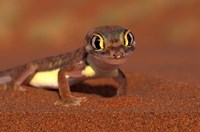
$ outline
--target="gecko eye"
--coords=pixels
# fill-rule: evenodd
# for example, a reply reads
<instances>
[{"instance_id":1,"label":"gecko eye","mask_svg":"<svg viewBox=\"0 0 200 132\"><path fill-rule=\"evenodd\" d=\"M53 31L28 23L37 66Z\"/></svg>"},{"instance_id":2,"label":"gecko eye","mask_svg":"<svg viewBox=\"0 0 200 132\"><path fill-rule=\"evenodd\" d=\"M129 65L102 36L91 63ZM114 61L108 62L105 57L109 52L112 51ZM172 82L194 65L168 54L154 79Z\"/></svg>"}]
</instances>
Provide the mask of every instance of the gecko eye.
<instances>
[{"instance_id":1,"label":"gecko eye","mask_svg":"<svg viewBox=\"0 0 200 132\"><path fill-rule=\"evenodd\" d=\"M93 36L91 40L91 43L93 47L97 50L101 50L104 49L103 39L100 35L96 34L93 34Z\"/></svg>"},{"instance_id":2,"label":"gecko eye","mask_svg":"<svg viewBox=\"0 0 200 132\"><path fill-rule=\"evenodd\" d=\"M124 45L127 46L131 46L132 42L133 44L134 38L133 34L129 31L128 31L126 32L124 37L125 41Z\"/></svg>"}]
</instances>

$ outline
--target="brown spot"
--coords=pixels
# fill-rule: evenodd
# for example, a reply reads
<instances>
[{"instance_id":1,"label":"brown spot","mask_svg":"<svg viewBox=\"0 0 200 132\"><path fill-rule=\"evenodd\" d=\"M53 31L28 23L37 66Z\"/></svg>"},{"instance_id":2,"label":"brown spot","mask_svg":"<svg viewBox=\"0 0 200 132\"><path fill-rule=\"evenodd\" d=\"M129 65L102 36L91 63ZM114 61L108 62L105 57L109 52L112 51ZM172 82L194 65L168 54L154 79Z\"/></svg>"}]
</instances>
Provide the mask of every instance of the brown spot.
<instances>
[{"instance_id":1,"label":"brown spot","mask_svg":"<svg viewBox=\"0 0 200 132\"><path fill-rule=\"evenodd\" d=\"M53 65L51 61L49 64L49 68L52 68Z\"/></svg>"},{"instance_id":2,"label":"brown spot","mask_svg":"<svg viewBox=\"0 0 200 132\"><path fill-rule=\"evenodd\" d=\"M57 62L58 66L59 65L63 62L62 61L60 58Z\"/></svg>"}]
</instances>

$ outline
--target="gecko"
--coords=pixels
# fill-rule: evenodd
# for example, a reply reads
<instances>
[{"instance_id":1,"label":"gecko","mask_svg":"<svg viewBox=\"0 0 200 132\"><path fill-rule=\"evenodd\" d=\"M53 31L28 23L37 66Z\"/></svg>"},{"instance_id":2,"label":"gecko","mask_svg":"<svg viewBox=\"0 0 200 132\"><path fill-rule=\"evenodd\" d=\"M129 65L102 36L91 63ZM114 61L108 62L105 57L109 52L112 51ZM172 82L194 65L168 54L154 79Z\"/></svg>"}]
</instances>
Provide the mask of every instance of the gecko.
<instances>
[{"instance_id":1,"label":"gecko","mask_svg":"<svg viewBox=\"0 0 200 132\"><path fill-rule=\"evenodd\" d=\"M0 71L0 83L5 90L12 89L24 90L21 85L29 85L38 88L48 88L57 89L59 93L59 99L53 104L58 105L69 106L73 105L75 106L79 105L87 100L86 97L77 97L73 96L70 90L70 86L87 79L102 78L113 78L118 84L117 92L116 93L118 96L125 95L127 91L127 79L125 75L119 67L120 65L125 63L127 59L133 52L136 47L135 39L133 33L128 29L124 27L115 25L107 25L94 28L88 32L85 38L84 44L82 47L70 52L54 56L47 57L42 59L34 60L30 62L4 71Z\"/></svg>"}]
</instances>

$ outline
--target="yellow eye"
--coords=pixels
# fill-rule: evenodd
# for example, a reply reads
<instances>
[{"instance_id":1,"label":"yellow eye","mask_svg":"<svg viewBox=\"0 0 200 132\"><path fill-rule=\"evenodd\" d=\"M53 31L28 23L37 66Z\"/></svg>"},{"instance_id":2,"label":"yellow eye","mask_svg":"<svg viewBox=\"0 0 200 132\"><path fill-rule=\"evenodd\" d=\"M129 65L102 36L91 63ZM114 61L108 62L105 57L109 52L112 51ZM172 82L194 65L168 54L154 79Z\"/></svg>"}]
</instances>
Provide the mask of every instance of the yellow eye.
<instances>
[{"instance_id":1,"label":"yellow eye","mask_svg":"<svg viewBox=\"0 0 200 132\"><path fill-rule=\"evenodd\" d=\"M96 34L93 34L93 36L91 40L91 43L93 47L97 50L101 50L104 49L103 39L100 35Z\"/></svg>"},{"instance_id":2,"label":"yellow eye","mask_svg":"<svg viewBox=\"0 0 200 132\"><path fill-rule=\"evenodd\" d=\"M134 38L134 37L130 30L126 32L124 37L125 41L124 45L127 46L131 46L132 42L133 44Z\"/></svg>"}]
</instances>

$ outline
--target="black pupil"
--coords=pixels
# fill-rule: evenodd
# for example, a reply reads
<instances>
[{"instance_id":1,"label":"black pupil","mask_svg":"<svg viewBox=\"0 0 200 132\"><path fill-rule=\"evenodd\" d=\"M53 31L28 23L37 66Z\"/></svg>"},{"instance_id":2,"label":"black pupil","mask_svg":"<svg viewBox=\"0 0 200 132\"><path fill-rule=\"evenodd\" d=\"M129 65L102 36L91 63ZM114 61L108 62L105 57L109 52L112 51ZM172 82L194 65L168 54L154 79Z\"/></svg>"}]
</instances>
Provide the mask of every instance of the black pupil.
<instances>
[{"instance_id":1,"label":"black pupil","mask_svg":"<svg viewBox=\"0 0 200 132\"><path fill-rule=\"evenodd\" d=\"M94 42L95 46L97 49L101 49L100 44L100 38L98 37L97 36Z\"/></svg>"},{"instance_id":2,"label":"black pupil","mask_svg":"<svg viewBox=\"0 0 200 132\"><path fill-rule=\"evenodd\" d=\"M133 38L132 39L130 32L127 36L128 42L128 46L130 44Z\"/></svg>"}]
</instances>

